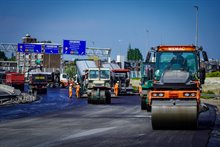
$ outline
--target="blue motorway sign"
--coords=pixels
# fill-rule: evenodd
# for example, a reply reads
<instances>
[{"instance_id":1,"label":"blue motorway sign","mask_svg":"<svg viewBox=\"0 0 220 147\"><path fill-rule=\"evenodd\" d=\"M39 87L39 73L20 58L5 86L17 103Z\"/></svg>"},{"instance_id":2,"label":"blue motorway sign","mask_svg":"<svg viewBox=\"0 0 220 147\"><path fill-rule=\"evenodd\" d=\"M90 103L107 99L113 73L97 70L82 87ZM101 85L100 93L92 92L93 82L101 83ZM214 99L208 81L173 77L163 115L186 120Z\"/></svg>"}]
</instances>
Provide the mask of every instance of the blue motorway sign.
<instances>
[{"instance_id":1,"label":"blue motorway sign","mask_svg":"<svg viewBox=\"0 0 220 147\"><path fill-rule=\"evenodd\" d=\"M59 52L59 46L57 45L45 45L45 54L58 54Z\"/></svg>"},{"instance_id":2,"label":"blue motorway sign","mask_svg":"<svg viewBox=\"0 0 220 147\"><path fill-rule=\"evenodd\" d=\"M19 52L30 53L41 53L42 49L42 46L38 44L23 44L19 43L18 46L17 50L18 49L17 51Z\"/></svg>"},{"instance_id":3,"label":"blue motorway sign","mask_svg":"<svg viewBox=\"0 0 220 147\"><path fill-rule=\"evenodd\" d=\"M67 54L78 55L85 55L86 53L86 41L74 40L64 40L63 43L63 54Z\"/></svg>"}]
</instances>

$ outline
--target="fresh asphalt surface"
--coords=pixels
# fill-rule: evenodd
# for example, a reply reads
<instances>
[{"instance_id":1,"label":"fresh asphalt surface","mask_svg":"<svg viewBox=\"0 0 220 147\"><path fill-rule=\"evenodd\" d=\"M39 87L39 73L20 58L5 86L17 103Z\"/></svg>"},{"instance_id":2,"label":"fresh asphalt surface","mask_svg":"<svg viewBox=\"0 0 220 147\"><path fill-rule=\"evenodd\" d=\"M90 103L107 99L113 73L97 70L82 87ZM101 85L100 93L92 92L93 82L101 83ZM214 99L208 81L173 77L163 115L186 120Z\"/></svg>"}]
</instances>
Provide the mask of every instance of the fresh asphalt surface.
<instances>
[{"instance_id":1,"label":"fresh asphalt surface","mask_svg":"<svg viewBox=\"0 0 220 147\"><path fill-rule=\"evenodd\" d=\"M140 99L138 95L128 96L121 96L117 98L112 98L112 104L109 105L87 104L87 99L85 98L78 99L74 98L70 102L68 99L68 89L54 89L50 88L47 95L40 95L40 99L34 103L0 107L0 147L9 146L9 147L16 146L35 146L39 147L46 146L94 146L98 147L115 146L179 146L187 147L194 146L207 146L209 141L209 137L213 127L215 119L215 112L214 107L210 106L210 110L201 114L199 118L199 128L196 130L152 130L151 125L151 114L140 109Z\"/></svg>"}]
</instances>

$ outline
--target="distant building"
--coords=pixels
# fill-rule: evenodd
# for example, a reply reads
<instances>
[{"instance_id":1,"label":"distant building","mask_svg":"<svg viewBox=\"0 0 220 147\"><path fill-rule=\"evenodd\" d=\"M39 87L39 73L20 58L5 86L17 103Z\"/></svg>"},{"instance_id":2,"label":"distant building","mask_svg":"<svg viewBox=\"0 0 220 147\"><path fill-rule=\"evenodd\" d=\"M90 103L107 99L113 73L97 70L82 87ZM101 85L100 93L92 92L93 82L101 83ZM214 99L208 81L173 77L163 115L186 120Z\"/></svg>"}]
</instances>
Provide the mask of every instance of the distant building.
<instances>
[{"instance_id":1,"label":"distant building","mask_svg":"<svg viewBox=\"0 0 220 147\"><path fill-rule=\"evenodd\" d=\"M20 72L24 72L29 71L27 70L33 67L36 67L37 65L36 61L40 62L40 64L42 64L37 66L42 66L43 71L54 71L58 68L60 68L61 59L61 55L59 54L45 54L44 52L44 48L45 44L54 44L52 43L37 43L37 39L32 37L28 34L24 37L22 37L22 43L32 43L41 44L42 46L42 52L40 53L25 53L17 52L16 57L16 58L18 62L18 68Z\"/></svg>"}]
</instances>

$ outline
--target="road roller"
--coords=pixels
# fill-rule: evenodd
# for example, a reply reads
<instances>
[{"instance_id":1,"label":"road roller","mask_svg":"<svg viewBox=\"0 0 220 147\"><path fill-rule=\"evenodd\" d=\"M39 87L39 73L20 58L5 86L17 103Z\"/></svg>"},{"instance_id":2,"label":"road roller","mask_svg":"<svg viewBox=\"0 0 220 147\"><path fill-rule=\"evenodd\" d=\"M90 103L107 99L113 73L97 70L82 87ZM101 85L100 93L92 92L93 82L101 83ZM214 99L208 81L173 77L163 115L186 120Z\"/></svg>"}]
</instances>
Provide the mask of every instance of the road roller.
<instances>
[{"instance_id":1,"label":"road roller","mask_svg":"<svg viewBox=\"0 0 220 147\"><path fill-rule=\"evenodd\" d=\"M155 129L196 129L197 127L199 113L202 112L201 104L200 100L201 90L201 85L204 84L205 78L205 70L204 65L208 58L206 53L201 47L199 48L190 44L189 46L159 46L154 48L149 52L148 52L146 60L149 61L154 61L155 65L154 69L153 84L151 89L148 93L148 106L151 107L152 119L152 128ZM201 54L203 56L203 60L200 59Z\"/></svg>"}]
</instances>

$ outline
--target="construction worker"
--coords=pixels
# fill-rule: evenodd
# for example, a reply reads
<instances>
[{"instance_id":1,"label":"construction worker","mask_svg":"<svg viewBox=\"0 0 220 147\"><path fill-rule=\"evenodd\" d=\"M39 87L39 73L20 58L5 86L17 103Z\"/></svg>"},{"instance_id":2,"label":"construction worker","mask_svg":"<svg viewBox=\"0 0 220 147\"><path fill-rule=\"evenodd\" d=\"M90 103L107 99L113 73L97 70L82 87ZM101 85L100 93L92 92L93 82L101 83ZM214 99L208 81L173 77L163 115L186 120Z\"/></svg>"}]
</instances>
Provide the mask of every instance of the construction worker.
<instances>
[{"instance_id":1,"label":"construction worker","mask_svg":"<svg viewBox=\"0 0 220 147\"><path fill-rule=\"evenodd\" d=\"M118 91L119 85L119 81L117 81L114 86L114 90L115 96L118 96Z\"/></svg>"},{"instance_id":2,"label":"construction worker","mask_svg":"<svg viewBox=\"0 0 220 147\"><path fill-rule=\"evenodd\" d=\"M69 97L71 100L73 92L72 90L73 86L72 88L72 83L70 83L69 86Z\"/></svg>"},{"instance_id":3,"label":"construction worker","mask_svg":"<svg viewBox=\"0 0 220 147\"><path fill-rule=\"evenodd\" d=\"M80 96L80 86L78 82L76 85L76 97L79 98Z\"/></svg>"},{"instance_id":4,"label":"construction worker","mask_svg":"<svg viewBox=\"0 0 220 147\"><path fill-rule=\"evenodd\" d=\"M142 89L141 82L138 87L139 94L142 94Z\"/></svg>"}]
</instances>

